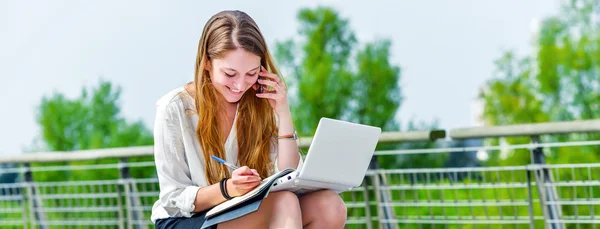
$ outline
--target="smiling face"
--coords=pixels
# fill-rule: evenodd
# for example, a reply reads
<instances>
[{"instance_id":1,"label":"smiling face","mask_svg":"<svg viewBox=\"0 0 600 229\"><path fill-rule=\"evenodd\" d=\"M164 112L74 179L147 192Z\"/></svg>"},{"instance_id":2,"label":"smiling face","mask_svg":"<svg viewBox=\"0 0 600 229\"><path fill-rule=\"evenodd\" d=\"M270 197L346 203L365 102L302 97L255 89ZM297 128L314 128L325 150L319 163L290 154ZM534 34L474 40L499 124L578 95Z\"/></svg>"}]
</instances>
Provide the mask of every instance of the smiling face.
<instances>
[{"instance_id":1,"label":"smiling face","mask_svg":"<svg viewBox=\"0 0 600 229\"><path fill-rule=\"evenodd\" d=\"M228 103L237 103L241 99L245 92L251 88L256 83L260 66L261 58L258 56L243 49L239 48L225 53L222 58L214 59L211 61L210 72L210 78L214 87L223 97Z\"/></svg>"}]
</instances>

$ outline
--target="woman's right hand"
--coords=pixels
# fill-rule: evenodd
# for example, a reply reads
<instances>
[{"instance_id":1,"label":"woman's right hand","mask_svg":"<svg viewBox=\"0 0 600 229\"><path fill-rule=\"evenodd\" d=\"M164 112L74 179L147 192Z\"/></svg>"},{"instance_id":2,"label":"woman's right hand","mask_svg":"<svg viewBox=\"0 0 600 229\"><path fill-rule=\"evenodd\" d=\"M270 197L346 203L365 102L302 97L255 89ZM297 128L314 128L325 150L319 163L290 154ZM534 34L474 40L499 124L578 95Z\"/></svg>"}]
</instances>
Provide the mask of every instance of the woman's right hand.
<instances>
[{"instance_id":1,"label":"woman's right hand","mask_svg":"<svg viewBox=\"0 0 600 229\"><path fill-rule=\"evenodd\" d=\"M243 166L233 171L231 178L227 180L226 188L229 195L233 197L236 196L240 196L245 194L250 191L256 187L261 183L261 179L257 171L246 166Z\"/></svg>"}]
</instances>

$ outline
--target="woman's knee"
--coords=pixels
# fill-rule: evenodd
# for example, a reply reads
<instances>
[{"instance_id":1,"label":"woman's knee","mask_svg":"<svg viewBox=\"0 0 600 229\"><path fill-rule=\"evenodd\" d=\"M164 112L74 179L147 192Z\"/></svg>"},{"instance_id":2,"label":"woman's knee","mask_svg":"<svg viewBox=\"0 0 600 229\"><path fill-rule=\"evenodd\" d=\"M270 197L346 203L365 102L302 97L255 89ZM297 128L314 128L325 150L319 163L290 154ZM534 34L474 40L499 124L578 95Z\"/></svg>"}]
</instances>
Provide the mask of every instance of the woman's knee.
<instances>
[{"instance_id":1,"label":"woman's knee","mask_svg":"<svg viewBox=\"0 0 600 229\"><path fill-rule=\"evenodd\" d=\"M268 197L274 198L272 199L274 213L278 213L285 212L289 214L300 215L300 205L298 197L293 192L285 191L280 191L278 192L270 193Z\"/></svg>"},{"instance_id":2,"label":"woman's knee","mask_svg":"<svg viewBox=\"0 0 600 229\"><path fill-rule=\"evenodd\" d=\"M306 204L316 205L310 209L315 209L319 212L316 215L322 223L330 227L335 228L341 228L346 223L347 217L347 209L345 204L343 200L340 195L332 191L327 190L325 191L319 191L318 193L314 193L315 197L314 195L310 200L311 203Z\"/></svg>"},{"instance_id":3,"label":"woman's knee","mask_svg":"<svg viewBox=\"0 0 600 229\"><path fill-rule=\"evenodd\" d=\"M324 209L324 213L326 216L325 221L333 225L344 225L347 219L347 208L341 196L336 193L332 191L326 191L323 195L322 209Z\"/></svg>"}]
</instances>

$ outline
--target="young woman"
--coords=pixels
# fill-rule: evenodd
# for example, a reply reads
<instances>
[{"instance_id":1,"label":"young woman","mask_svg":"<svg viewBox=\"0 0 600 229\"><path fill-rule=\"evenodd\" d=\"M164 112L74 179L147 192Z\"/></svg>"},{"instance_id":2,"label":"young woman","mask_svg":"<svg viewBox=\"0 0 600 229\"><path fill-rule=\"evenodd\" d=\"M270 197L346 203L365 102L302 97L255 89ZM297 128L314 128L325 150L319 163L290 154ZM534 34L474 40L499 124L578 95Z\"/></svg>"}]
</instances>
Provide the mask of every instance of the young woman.
<instances>
[{"instance_id":1,"label":"young woman","mask_svg":"<svg viewBox=\"0 0 600 229\"><path fill-rule=\"evenodd\" d=\"M230 197L243 195L260 184L261 178L265 178L282 168L300 168L303 163L299 153L286 91L286 86L279 76L262 34L253 19L244 12L236 11L222 11L210 18L204 28L199 42L194 82L171 91L158 100L154 131L155 140L154 153L160 188L160 196L153 206L151 219L158 228L200 228L204 221L205 212ZM257 211L218 225L218 228L343 228L346 220L346 207L339 195L332 191L322 190L298 197L293 193L285 191L271 193L262 202ZM233 171L211 159L211 155L216 156L241 167Z\"/></svg>"}]
</instances>

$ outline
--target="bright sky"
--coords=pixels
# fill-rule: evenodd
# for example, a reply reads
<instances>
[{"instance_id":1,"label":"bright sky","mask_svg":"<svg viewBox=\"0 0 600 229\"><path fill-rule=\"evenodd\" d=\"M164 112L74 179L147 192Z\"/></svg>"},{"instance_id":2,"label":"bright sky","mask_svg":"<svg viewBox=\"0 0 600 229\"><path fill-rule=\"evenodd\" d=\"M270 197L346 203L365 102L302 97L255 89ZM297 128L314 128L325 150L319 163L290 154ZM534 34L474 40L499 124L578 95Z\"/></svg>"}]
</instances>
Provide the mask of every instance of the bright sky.
<instances>
[{"instance_id":1,"label":"bright sky","mask_svg":"<svg viewBox=\"0 0 600 229\"><path fill-rule=\"evenodd\" d=\"M19 153L28 148L39 133L36 121L37 107L44 95L60 92L72 98L80 94L82 87L96 86L100 78L108 80L122 87L122 114L130 120L141 119L152 129L156 100L166 92L193 79L192 75L198 40L205 22L216 12L226 9L239 9L246 12L256 20L273 50L275 42L295 36L297 29L296 13L301 7L330 6L338 10L342 17L349 19L360 43L370 42L377 38L392 39L392 62L402 67L401 83L404 102L398 115L403 124L410 119L430 121L438 118L440 127L448 129L475 125L473 104L479 88L492 76L494 60L500 56L503 50L512 49L521 55L531 51L532 29L536 21L557 12L559 8L559 0L507 0L399 1L342 1L338 0L308 1L211 1L209 5L201 1L146 1L28 1L6 0L0 2L0 107L0 155Z\"/></svg>"}]
</instances>

